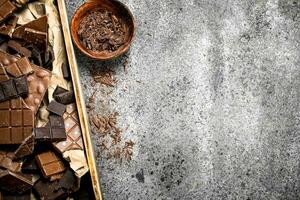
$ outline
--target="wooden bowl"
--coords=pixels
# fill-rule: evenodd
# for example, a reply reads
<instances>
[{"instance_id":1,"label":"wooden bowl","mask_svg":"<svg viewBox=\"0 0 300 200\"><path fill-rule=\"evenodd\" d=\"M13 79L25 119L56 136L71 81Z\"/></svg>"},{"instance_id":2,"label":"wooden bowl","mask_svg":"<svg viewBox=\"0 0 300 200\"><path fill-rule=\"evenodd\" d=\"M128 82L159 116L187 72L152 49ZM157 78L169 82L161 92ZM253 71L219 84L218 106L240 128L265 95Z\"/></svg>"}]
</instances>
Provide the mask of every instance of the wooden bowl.
<instances>
[{"instance_id":1,"label":"wooden bowl","mask_svg":"<svg viewBox=\"0 0 300 200\"><path fill-rule=\"evenodd\" d=\"M136 27L134 18L132 14L128 8L123 4L117 0L93 0L85 3L78 8L75 12L72 18L71 25L71 33L73 40L75 44L80 50L82 52L88 56L95 59L102 60L109 60L117 57L126 53L129 49L134 37ZM99 10L100 8L109 11L113 13L122 20L126 24L128 32L126 34L126 40L124 44L116 50L111 52L105 51L96 51L90 50L81 44L80 40L77 33L80 21L89 11L95 10Z\"/></svg>"}]
</instances>

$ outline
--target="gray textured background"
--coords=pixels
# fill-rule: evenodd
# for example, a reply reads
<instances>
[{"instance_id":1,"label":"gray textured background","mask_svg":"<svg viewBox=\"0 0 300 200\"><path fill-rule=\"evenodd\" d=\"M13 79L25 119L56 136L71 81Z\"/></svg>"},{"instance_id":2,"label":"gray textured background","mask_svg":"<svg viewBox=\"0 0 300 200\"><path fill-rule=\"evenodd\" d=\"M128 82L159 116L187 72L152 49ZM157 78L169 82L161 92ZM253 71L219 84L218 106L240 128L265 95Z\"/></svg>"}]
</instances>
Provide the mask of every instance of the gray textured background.
<instances>
[{"instance_id":1,"label":"gray textured background","mask_svg":"<svg viewBox=\"0 0 300 200\"><path fill-rule=\"evenodd\" d=\"M119 124L122 128L129 127L122 137L136 141L132 163L123 163L110 161L101 156L97 159L104 198L109 200L140 199L300 199L300 130L300 66L300 0L126 0L122 1L129 6L136 18L138 28L135 41L128 56L129 65L128 74L124 73L122 64L124 58L111 62L99 62L90 60L77 51L82 83L86 86L85 94L86 100L93 92L89 70L94 66L99 67L107 66L114 69L119 82L110 96L105 96L104 89L97 85L97 110L104 113L113 110L120 112ZM67 0L69 18L83 0ZM94 137L96 152L99 138Z\"/></svg>"}]
</instances>

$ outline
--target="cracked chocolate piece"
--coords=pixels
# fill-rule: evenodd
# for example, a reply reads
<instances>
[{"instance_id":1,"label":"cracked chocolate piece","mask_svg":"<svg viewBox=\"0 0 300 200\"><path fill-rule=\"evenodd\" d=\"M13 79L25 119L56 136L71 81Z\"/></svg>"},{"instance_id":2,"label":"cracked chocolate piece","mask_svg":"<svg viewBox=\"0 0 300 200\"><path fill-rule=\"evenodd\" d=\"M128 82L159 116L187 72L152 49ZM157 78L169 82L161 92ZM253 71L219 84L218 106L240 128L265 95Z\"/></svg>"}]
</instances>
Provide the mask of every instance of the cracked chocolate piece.
<instances>
[{"instance_id":1,"label":"cracked chocolate piece","mask_svg":"<svg viewBox=\"0 0 300 200\"><path fill-rule=\"evenodd\" d=\"M0 23L4 21L6 19L16 10L16 6L14 4L7 0L1 0L0 3Z\"/></svg>"},{"instance_id":2,"label":"cracked chocolate piece","mask_svg":"<svg viewBox=\"0 0 300 200\"><path fill-rule=\"evenodd\" d=\"M29 58L24 57L22 58L21 58L14 63L11 64L5 67L6 71L6 72L15 77L20 77L18 76L26 75L34 72L33 71L31 64L28 59Z\"/></svg>"},{"instance_id":3,"label":"cracked chocolate piece","mask_svg":"<svg viewBox=\"0 0 300 200\"><path fill-rule=\"evenodd\" d=\"M5 100L13 99L19 96L20 96L24 97L28 95L28 87L27 78L26 76L22 76L20 77L11 79L4 81L0 83L0 102L7 101Z\"/></svg>"},{"instance_id":4,"label":"cracked chocolate piece","mask_svg":"<svg viewBox=\"0 0 300 200\"><path fill-rule=\"evenodd\" d=\"M8 41L8 44L7 44L10 51L13 51L10 53L17 53L23 56L27 57L31 57L32 54L30 50L24 47L18 42L14 40L12 40Z\"/></svg>"},{"instance_id":5,"label":"cracked chocolate piece","mask_svg":"<svg viewBox=\"0 0 300 200\"><path fill-rule=\"evenodd\" d=\"M67 92L69 91L59 86L57 86L54 91L53 93L53 97L55 97L55 96L65 92Z\"/></svg>"},{"instance_id":6,"label":"cracked chocolate piece","mask_svg":"<svg viewBox=\"0 0 300 200\"><path fill-rule=\"evenodd\" d=\"M75 96L73 91L66 91L68 92L61 93L57 95L54 96L54 99L58 102L65 105L70 104L74 102L75 102Z\"/></svg>"},{"instance_id":7,"label":"cracked chocolate piece","mask_svg":"<svg viewBox=\"0 0 300 200\"><path fill-rule=\"evenodd\" d=\"M12 35L13 38L24 39L25 29L27 28L33 30L39 31L40 32L47 33L48 29L47 18L47 16L43 16L24 25L20 26L14 30L14 31Z\"/></svg>"}]
</instances>

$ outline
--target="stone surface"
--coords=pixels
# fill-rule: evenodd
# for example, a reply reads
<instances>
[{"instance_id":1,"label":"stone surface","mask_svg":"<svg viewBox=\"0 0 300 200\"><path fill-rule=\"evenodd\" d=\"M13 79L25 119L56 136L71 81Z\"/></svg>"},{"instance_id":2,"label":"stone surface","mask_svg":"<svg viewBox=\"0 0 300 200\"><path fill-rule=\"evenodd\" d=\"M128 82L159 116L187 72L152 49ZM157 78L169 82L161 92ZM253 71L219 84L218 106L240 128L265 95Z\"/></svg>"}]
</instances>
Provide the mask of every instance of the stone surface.
<instances>
[{"instance_id":1,"label":"stone surface","mask_svg":"<svg viewBox=\"0 0 300 200\"><path fill-rule=\"evenodd\" d=\"M129 63L128 74L124 73L122 64L126 57L111 62L99 62L91 60L76 50L86 100L97 87L96 100L98 104L97 110L104 113L113 110L120 112L119 124L122 128L129 127L122 137L136 141L133 159L129 164L111 161L100 155L97 160L104 198L118 200L133 199L300 199L300 136L300 66L300 0L244 0L240 1L228 0L188 0L184 1L162 0L122 0L133 12L137 22L137 30L136 37L130 52L126 55ZM100 68L106 66L115 70L118 82L111 95L105 96L100 84L93 87L90 83L90 70L93 66ZM69 18L83 0L67 0ZM94 135L95 148L98 152L100 139Z\"/></svg>"}]
</instances>

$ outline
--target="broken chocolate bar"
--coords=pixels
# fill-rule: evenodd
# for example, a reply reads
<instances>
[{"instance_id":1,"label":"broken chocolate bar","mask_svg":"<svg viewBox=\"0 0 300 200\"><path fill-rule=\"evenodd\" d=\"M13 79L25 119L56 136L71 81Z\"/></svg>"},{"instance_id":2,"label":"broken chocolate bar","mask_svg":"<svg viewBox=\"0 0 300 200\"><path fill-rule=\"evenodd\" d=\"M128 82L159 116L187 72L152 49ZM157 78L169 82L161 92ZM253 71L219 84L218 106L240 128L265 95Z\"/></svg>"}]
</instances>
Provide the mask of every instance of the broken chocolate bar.
<instances>
[{"instance_id":1,"label":"broken chocolate bar","mask_svg":"<svg viewBox=\"0 0 300 200\"><path fill-rule=\"evenodd\" d=\"M17 161L13 161L14 157L14 153L13 152L1 151L0 152L0 167L7 169L13 172L17 172L20 171L21 167L21 165L22 163Z\"/></svg>"},{"instance_id":2,"label":"broken chocolate bar","mask_svg":"<svg viewBox=\"0 0 300 200\"><path fill-rule=\"evenodd\" d=\"M65 167L63 162L62 161L54 152L49 151L37 155L36 158L37 163L42 173L45 178L50 178L53 176L60 174L65 171Z\"/></svg>"},{"instance_id":3,"label":"broken chocolate bar","mask_svg":"<svg viewBox=\"0 0 300 200\"><path fill-rule=\"evenodd\" d=\"M43 127L35 128L34 131L35 135L35 139L38 141L49 141L54 142L61 141L66 139L66 133L63 119L61 116L55 115L50 115L49 118L49 122L45 125L47 126Z\"/></svg>"},{"instance_id":4,"label":"broken chocolate bar","mask_svg":"<svg viewBox=\"0 0 300 200\"><path fill-rule=\"evenodd\" d=\"M33 153L34 147L34 137L35 136L31 135L26 138L15 152L15 154L14 152L16 158L22 158L29 155Z\"/></svg>"},{"instance_id":5,"label":"broken chocolate bar","mask_svg":"<svg viewBox=\"0 0 300 200\"><path fill-rule=\"evenodd\" d=\"M70 192L74 192L74 191L76 188L77 183L77 179L74 173L71 169L68 168L65 172L62 177L58 182L55 187L56 190L62 189L66 190Z\"/></svg>"},{"instance_id":6,"label":"broken chocolate bar","mask_svg":"<svg viewBox=\"0 0 300 200\"><path fill-rule=\"evenodd\" d=\"M26 28L27 28L38 31L46 33L48 31L47 16L43 16L24 25L20 26L14 30L12 37L14 38L23 39L24 39L25 29Z\"/></svg>"},{"instance_id":7,"label":"broken chocolate bar","mask_svg":"<svg viewBox=\"0 0 300 200\"><path fill-rule=\"evenodd\" d=\"M47 109L50 112L56 114L60 116L64 116L63 115L66 109L66 106L62 104L55 101L51 101L48 106Z\"/></svg>"},{"instance_id":8,"label":"broken chocolate bar","mask_svg":"<svg viewBox=\"0 0 300 200\"><path fill-rule=\"evenodd\" d=\"M1 0L0 3L0 23L4 21L7 18L16 10L16 6L14 4L7 0Z\"/></svg>"},{"instance_id":9,"label":"broken chocolate bar","mask_svg":"<svg viewBox=\"0 0 300 200\"><path fill-rule=\"evenodd\" d=\"M25 76L21 76L21 77L10 79L6 81L0 82L0 102L2 101L6 101L6 100L15 98L19 96L27 96L28 94L28 88L27 77Z\"/></svg>"},{"instance_id":10,"label":"broken chocolate bar","mask_svg":"<svg viewBox=\"0 0 300 200\"><path fill-rule=\"evenodd\" d=\"M45 200L63 199L67 197L67 193L62 189L56 190L55 187L57 183L57 181L50 182L45 180L40 179L33 187L39 198Z\"/></svg>"},{"instance_id":11,"label":"broken chocolate bar","mask_svg":"<svg viewBox=\"0 0 300 200\"><path fill-rule=\"evenodd\" d=\"M32 64L32 67L34 71L34 73L29 75L27 78L29 87L29 94L25 101L31 110L32 109L35 114L38 110L46 92L48 87L49 81L51 76L51 72L47 70Z\"/></svg>"},{"instance_id":12,"label":"broken chocolate bar","mask_svg":"<svg viewBox=\"0 0 300 200\"><path fill-rule=\"evenodd\" d=\"M10 40L7 44L9 49L11 50L9 51L13 51L10 53L17 53L23 56L27 57L31 57L32 54L30 50L24 47L18 42L14 40Z\"/></svg>"},{"instance_id":13,"label":"broken chocolate bar","mask_svg":"<svg viewBox=\"0 0 300 200\"><path fill-rule=\"evenodd\" d=\"M56 150L63 154L66 151L70 150L79 149L83 150L83 143L80 126L78 118L78 115L75 102L74 104L67 105L66 111L63 117L64 119L65 126L67 135L67 139L64 141L58 142L53 144Z\"/></svg>"},{"instance_id":14,"label":"broken chocolate bar","mask_svg":"<svg viewBox=\"0 0 300 200\"><path fill-rule=\"evenodd\" d=\"M61 93L57 95L54 96L54 99L58 102L65 105L70 104L74 102L75 102L75 98L74 93L73 91L66 91L68 92Z\"/></svg>"},{"instance_id":15,"label":"broken chocolate bar","mask_svg":"<svg viewBox=\"0 0 300 200\"><path fill-rule=\"evenodd\" d=\"M17 98L0 103L0 131L1 135L0 140L0 144L21 144L25 138L32 134L32 130L34 125L34 115L33 111L29 109L29 108L26 104L22 99L23 98Z\"/></svg>"},{"instance_id":16,"label":"broken chocolate bar","mask_svg":"<svg viewBox=\"0 0 300 200\"><path fill-rule=\"evenodd\" d=\"M45 51L47 46L47 33L45 32L41 32L33 29L27 28L25 28L24 36L23 38L26 43L33 44L40 48L41 50Z\"/></svg>"},{"instance_id":17,"label":"broken chocolate bar","mask_svg":"<svg viewBox=\"0 0 300 200\"><path fill-rule=\"evenodd\" d=\"M54 91L53 93L53 97L55 97L55 96L65 92L67 92L69 91L59 86L57 86Z\"/></svg>"},{"instance_id":18,"label":"broken chocolate bar","mask_svg":"<svg viewBox=\"0 0 300 200\"><path fill-rule=\"evenodd\" d=\"M0 188L8 192L21 194L32 188L33 184L31 176L27 176L23 174L19 173L12 172L8 170L0 170Z\"/></svg>"}]
</instances>

